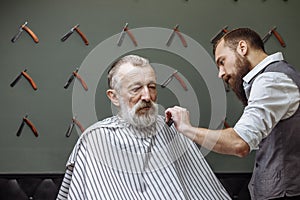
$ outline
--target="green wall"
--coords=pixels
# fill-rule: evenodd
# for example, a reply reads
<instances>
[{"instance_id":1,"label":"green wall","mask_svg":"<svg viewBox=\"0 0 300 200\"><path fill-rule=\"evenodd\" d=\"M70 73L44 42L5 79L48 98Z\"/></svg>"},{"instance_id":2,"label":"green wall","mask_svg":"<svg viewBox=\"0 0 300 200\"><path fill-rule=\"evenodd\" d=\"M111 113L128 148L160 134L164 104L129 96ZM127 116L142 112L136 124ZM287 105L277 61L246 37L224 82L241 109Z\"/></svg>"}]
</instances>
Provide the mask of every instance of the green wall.
<instances>
[{"instance_id":1,"label":"green wall","mask_svg":"<svg viewBox=\"0 0 300 200\"><path fill-rule=\"evenodd\" d=\"M300 1L294 0L285 1L281 0L212 0L208 1L200 0L94 0L66 0L62 1L54 0L50 1L40 0L11 0L1 2L0 13L1 34L0 41L0 91L1 95L0 106L0 173L46 173L63 172L66 161L80 133L79 129L74 130L69 138L65 134L74 114L74 91L78 85L76 81L67 89L62 88L74 69L88 62L87 58L96 51L100 44L110 38L118 38L119 34L127 21L131 30L144 27L153 27L167 29L172 29L176 24L180 25L179 30L188 38L201 45L206 52L209 59L205 58L208 63L213 61L210 39L223 27L228 24L228 29L240 27L250 27L263 36L274 26L288 45L283 49L273 35L266 44L267 53L282 51L286 59L299 70L300 62L297 58L298 52L300 29ZM188 80L190 91L195 91L200 111L200 120L193 121L194 125L208 127L211 121L212 111L209 89L202 76L188 60L167 49L153 48L143 48L143 41L139 40L139 47L133 47L129 37L125 35L123 46L129 46L130 52L124 53L136 53L148 57L152 63L160 63L178 70L181 76ZM215 172L251 172L254 153L243 159L213 153L209 153L206 157ZM98 121L112 114L110 103L105 95L106 85L105 72L96 85L95 104ZM228 123L232 125L237 121L242 112L242 107L231 90L223 94L227 100L224 104ZM180 102L172 90L159 88L159 103L165 107L175 105ZM28 26L36 33L40 40L38 44L34 43L25 31L16 42L12 43L11 38L17 33L19 26L25 22L29 21ZM15 87L9 87L12 80L25 68L37 84L38 90L34 91L23 77ZM76 24L80 24L80 29L87 37L90 43L87 47L76 32L67 41L61 42L60 37ZM27 112L28 118L37 126L39 137L34 137L28 126L25 126L21 136L17 138L16 134L22 119ZM108 52L103 48L96 67L107 68L100 58ZM179 39L175 36L171 48L185 49L180 44ZM82 116L77 116L86 127L92 123ZM116 51L108 55L113 57L123 52L118 49L123 47L115 47ZM185 51L189 51L191 56L196 56L198 52L193 50L191 45ZM209 77L217 80L217 72L214 68L215 76ZM85 77L84 71L80 71L87 82L90 77ZM187 100L191 95L186 95ZM150 33L145 39L149 39ZM192 108L191 113L196 112Z\"/></svg>"}]
</instances>

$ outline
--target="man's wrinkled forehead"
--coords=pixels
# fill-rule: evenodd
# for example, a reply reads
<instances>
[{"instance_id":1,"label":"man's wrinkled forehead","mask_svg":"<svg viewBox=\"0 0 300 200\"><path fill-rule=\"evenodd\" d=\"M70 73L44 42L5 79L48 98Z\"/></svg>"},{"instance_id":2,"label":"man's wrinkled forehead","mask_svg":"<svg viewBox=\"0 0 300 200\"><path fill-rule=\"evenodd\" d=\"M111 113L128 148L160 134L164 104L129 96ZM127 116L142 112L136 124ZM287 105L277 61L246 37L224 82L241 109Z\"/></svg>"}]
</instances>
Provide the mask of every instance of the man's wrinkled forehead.
<instances>
[{"instance_id":1,"label":"man's wrinkled forehead","mask_svg":"<svg viewBox=\"0 0 300 200\"><path fill-rule=\"evenodd\" d=\"M149 64L144 66L134 66L130 63L125 63L120 66L117 72L117 75L120 81L125 80L132 82L144 80L142 81L149 81L156 82L156 76L153 68Z\"/></svg>"}]
</instances>

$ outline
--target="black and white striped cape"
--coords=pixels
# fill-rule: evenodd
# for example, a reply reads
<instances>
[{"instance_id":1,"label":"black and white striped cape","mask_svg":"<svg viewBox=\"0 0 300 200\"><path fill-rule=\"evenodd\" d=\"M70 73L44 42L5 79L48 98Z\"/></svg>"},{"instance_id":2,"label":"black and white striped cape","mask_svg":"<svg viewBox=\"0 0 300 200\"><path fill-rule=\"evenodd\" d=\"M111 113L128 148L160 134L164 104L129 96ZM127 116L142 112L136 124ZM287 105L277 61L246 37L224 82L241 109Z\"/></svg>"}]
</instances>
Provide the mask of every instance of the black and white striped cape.
<instances>
[{"instance_id":1,"label":"black and white striped cape","mask_svg":"<svg viewBox=\"0 0 300 200\"><path fill-rule=\"evenodd\" d=\"M157 123L153 126L146 129L139 129L135 128L116 116L113 116L95 124L90 127L82 134L72 152L67 163L67 168L57 199L92 200L112 199L115 200L142 200L155 199L173 200L177 199L200 200L218 200L231 199L226 191L216 177L198 148L194 143L177 132L174 126L167 127L162 116L158 116Z\"/></svg>"}]
</instances>

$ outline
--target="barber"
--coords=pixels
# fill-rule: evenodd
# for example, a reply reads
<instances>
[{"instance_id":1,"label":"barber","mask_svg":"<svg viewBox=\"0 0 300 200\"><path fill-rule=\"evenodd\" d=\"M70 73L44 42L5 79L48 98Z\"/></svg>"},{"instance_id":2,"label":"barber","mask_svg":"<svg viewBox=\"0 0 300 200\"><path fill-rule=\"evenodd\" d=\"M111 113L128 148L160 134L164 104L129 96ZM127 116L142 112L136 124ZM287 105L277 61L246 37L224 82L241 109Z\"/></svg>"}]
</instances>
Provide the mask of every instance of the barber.
<instances>
[{"instance_id":1,"label":"barber","mask_svg":"<svg viewBox=\"0 0 300 200\"><path fill-rule=\"evenodd\" d=\"M224 80L232 89L245 106L242 116L238 121L233 128L228 128L221 130L214 130L203 128L193 127L190 122L189 115L189 111L184 108L176 106L168 109L165 112L167 122L171 117L178 131L186 136L198 144L215 152L223 154L234 155L240 157L246 157L252 150L257 150L256 154L254 170L249 186L251 198L255 200L276 199L300 199L300 109L299 105L300 97L300 73L283 59L283 55L280 52L270 55L265 52L263 42L258 34L254 31L248 28L240 28L226 33L214 46L214 52L215 60L219 70L218 76Z\"/></svg>"}]
</instances>

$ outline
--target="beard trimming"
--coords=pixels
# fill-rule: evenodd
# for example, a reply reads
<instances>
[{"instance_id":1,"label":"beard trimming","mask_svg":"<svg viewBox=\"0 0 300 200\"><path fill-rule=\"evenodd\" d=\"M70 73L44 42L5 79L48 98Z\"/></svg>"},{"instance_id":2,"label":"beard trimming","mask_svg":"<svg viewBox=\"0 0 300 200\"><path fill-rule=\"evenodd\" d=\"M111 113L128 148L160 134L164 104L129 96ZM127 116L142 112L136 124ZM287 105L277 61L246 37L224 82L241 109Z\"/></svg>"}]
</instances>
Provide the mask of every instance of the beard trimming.
<instances>
[{"instance_id":1,"label":"beard trimming","mask_svg":"<svg viewBox=\"0 0 300 200\"><path fill-rule=\"evenodd\" d=\"M158 113L158 106L155 102L151 101L147 102L143 100L140 100L131 108L126 104L122 97L120 99L120 113L123 119L125 120L132 125L138 128L144 128L150 126L156 122L156 120ZM139 113L139 111L144 108L150 108L143 113Z\"/></svg>"}]
</instances>

